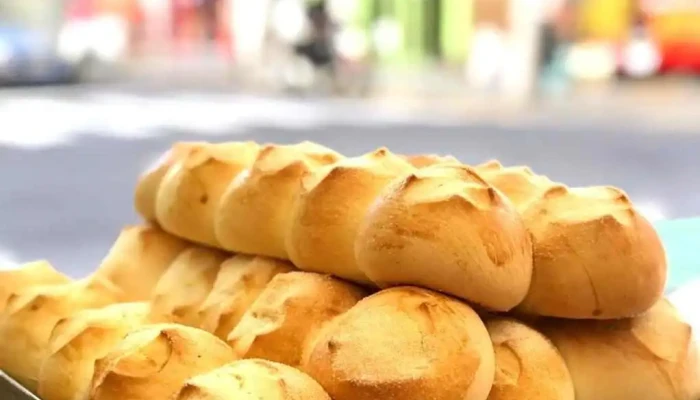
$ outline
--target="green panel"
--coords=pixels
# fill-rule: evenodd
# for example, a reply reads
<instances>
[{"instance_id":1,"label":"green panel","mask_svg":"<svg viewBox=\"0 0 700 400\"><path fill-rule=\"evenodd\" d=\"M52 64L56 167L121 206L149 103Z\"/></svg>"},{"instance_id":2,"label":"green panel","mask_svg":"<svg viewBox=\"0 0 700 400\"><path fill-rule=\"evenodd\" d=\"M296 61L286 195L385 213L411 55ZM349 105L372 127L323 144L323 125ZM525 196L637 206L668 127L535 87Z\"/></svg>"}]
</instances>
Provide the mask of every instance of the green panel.
<instances>
[{"instance_id":1,"label":"green panel","mask_svg":"<svg viewBox=\"0 0 700 400\"><path fill-rule=\"evenodd\" d=\"M473 30L474 0L442 0L443 6L441 10L440 37L442 55L449 62L461 63L465 61L468 53L470 40Z\"/></svg>"}]
</instances>

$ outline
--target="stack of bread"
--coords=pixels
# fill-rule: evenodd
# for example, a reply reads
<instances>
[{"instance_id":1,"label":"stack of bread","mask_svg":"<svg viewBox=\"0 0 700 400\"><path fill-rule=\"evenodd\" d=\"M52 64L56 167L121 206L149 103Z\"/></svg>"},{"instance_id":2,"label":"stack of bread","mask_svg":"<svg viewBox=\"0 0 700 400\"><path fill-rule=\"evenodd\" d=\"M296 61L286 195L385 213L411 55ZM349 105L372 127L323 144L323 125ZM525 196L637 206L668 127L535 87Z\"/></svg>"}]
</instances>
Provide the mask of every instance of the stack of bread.
<instances>
[{"instance_id":1,"label":"stack of bread","mask_svg":"<svg viewBox=\"0 0 700 400\"><path fill-rule=\"evenodd\" d=\"M0 274L0 367L44 400L225 400L232 399L311 400L621 400L700 400L700 358L690 327L663 296L667 269L664 251L656 232L621 190L610 187L570 188L522 167L505 167L496 161L470 167L451 157L397 155L383 148L358 157L347 157L317 144L273 145L189 142L177 144L138 180L134 205L146 223L125 228L99 267L87 278L73 282L42 261Z\"/></svg>"}]
</instances>

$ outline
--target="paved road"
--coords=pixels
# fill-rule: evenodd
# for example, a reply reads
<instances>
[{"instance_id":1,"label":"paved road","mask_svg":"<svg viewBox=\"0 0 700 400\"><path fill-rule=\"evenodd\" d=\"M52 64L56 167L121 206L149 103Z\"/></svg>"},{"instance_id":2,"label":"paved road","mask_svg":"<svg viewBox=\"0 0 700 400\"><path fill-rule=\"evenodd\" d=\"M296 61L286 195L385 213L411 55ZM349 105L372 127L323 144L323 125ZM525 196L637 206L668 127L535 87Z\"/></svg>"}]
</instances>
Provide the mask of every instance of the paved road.
<instances>
[{"instance_id":1,"label":"paved road","mask_svg":"<svg viewBox=\"0 0 700 400\"><path fill-rule=\"evenodd\" d=\"M0 259L22 261L44 257L74 276L82 276L97 265L124 224L138 221L131 207L132 190L138 173L173 141L182 139L237 140L252 139L262 142L294 142L312 139L352 156L384 144L399 153L427 152L452 153L466 163L476 163L495 157L508 164L528 163L537 171L572 185L609 184L623 187L652 218L673 218L700 215L700 179L697 175L700 152L700 136L692 129L680 130L659 125L650 131L639 121L618 118L573 120L555 115L515 120L444 121L427 115L403 115L367 106L338 102L276 100L242 96L206 94L131 94L127 92L58 90L0 93Z\"/></svg>"}]
</instances>

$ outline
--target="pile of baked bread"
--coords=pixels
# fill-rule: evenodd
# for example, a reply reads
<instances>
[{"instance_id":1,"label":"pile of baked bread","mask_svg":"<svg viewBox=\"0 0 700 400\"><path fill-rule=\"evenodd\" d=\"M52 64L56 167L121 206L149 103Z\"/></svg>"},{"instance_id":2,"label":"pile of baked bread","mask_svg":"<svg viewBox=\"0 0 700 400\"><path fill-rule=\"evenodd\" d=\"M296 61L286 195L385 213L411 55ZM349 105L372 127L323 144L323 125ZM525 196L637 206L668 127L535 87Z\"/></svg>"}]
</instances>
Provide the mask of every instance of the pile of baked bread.
<instances>
[{"instance_id":1,"label":"pile of baked bread","mask_svg":"<svg viewBox=\"0 0 700 400\"><path fill-rule=\"evenodd\" d=\"M219 400L252 399L289 400L700 400L700 358L690 327L663 296L667 267L663 247L653 227L635 208L624 192L612 187L570 188L522 167L506 167L495 161L469 167L450 157L397 155L383 148L358 157L346 157L319 144L272 145L188 142L175 144L154 167L139 178L134 203L145 224L125 227L100 265L88 278L73 281L41 260L0 274L0 367L44 400Z\"/></svg>"}]
</instances>

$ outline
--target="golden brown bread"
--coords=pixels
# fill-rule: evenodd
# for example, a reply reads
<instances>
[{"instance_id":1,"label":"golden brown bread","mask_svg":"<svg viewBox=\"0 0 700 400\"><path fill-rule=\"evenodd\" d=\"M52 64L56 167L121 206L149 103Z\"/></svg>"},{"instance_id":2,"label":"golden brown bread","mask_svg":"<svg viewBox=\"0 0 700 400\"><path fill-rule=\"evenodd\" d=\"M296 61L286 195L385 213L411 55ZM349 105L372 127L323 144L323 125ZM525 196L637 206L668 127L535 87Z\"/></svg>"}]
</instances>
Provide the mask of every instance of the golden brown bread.
<instances>
[{"instance_id":1,"label":"golden brown bread","mask_svg":"<svg viewBox=\"0 0 700 400\"><path fill-rule=\"evenodd\" d=\"M186 242L166 233L155 226L142 225L144 226L128 226L123 229L113 246L96 271L95 275L108 279L124 291L127 301L144 301L149 300L158 281L178 255L188 246Z\"/></svg>"},{"instance_id":2,"label":"golden brown bread","mask_svg":"<svg viewBox=\"0 0 700 400\"><path fill-rule=\"evenodd\" d=\"M0 368L6 372L31 391L36 393L37 389L39 371L42 363L48 355L50 337L55 325L61 320L81 310L102 307L119 301L123 295L119 289L107 281L99 279L86 279L65 284L32 287L17 295L7 313L0 318Z\"/></svg>"},{"instance_id":3,"label":"golden brown bread","mask_svg":"<svg viewBox=\"0 0 700 400\"><path fill-rule=\"evenodd\" d=\"M690 326L681 319L675 309L664 298L646 313L636 318L630 319L599 321L548 320L539 326L554 343L564 358L573 379L577 400L616 400L623 399L646 400L696 400L700 395L700 360L697 347L693 340Z\"/></svg>"},{"instance_id":4,"label":"golden brown bread","mask_svg":"<svg viewBox=\"0 0 700 400\"><path fill-rule=\"evenodd\" d=\"M21 292L33 286L70 283L71 279L59 272L47 261L41 260L23 264L16 269L6 270L0 270L0 314L3 313L11 296L15 293Z\"/></svg>"},{"instance_id":5,"label":"golden brown bread","mask_svg":"<svg viewBox=\"0 0 700 400\"><path fill-rule=\"evenodd\" d=\"M283 261L265 257L241 255L236 255L222 263L212 290L202 304L198 312L198 318L201 328L215 334L219 338L225 340L246 312L266 286L276 275L294 270L292 265Z\"/></svg>"},{"instance_id":6,"label":"golden brown bread","mask_svg":"<svg viewBox=\"0 0 700 400\"><path fill-rule=\"evenodd\" d=\"M415 169L401 157L391 153L383 148L359 157L344 159L330 166L320 168L302 178L302 190L294 211L292 221L286 243L287 252L291 260L299 269L310 272L327 273L359 283L371 283L359 269L355 257L354 244L360 223L380 193L389 182L396 177L410 172Z\"/></svg>"},{"instance_id":7,"label":"golden brown bread","mask_svg":"<svg viewBox=\"0 0 700 400\"><path fill-rule=\"evenodd\" d=\"M493 382L495 370L493 349L487 330L478 316L468 305L450 297L420 288L402 287L384 290L362 300L324 329L305 358L302 369L319 382L334 400L419 399L441 399L486 400Z\"/></svg>"},{"instance_id":8,"label":"golden brown bread","mask_svg":"<svg viewBox=\"0 0 700 400\"><path fill-rule=\"evenodd\" d=\"M518 321L504 318L495 318L486 322L486 327L489 332L495 353L496 372L493 387L489 395L488 400L574 400L574 389L572 380L564 360L554 346L544 335L532 328Z\"/></svg>"},{"instance_id":9,"label":"golden brown bread","mask_svg":"<svg viewBox=\"0 0 700 400\"><path fill-rule=\"evenodd\" d=\"M449 155L445 156L433 154L419 154L415 155L408 155L404 158L415 167L418 168L423 168L439 164L456 164L458 165L463 164L453 156Z\"/></svg>"},{"instance_id":10,"label":"golden brown bread","mask_svg":"<svg viewBox=\"0 0 700 400\"><path fill-rule=\"evenodd\" d=\"M294 368L281 364L265 360L255 359L237 361L205 374L190 379L173 400L318 400L332 400L319 384L306 374Z\"/></svg>"},{"instance_id":11,"label":"golden brown bread","mask_svg":"<svg viewBox=\"0 0 700 400\"><path fill-rule=\"evenodd\" d=\"M356 254L361 271L380 287L412 285L433 289L456 296L493 311L508 311L520 303L527 293L532 273L532 244L522 219L508 199L488 184L468 166L437 165L421 169L392 183L364 218L356 242Z\"/></svg>"},{"instance_id":12,"label":"golden brown bread","mask_svg":"<svg viewBox=\"0 0 700 400\"><path fill-rule=\"evenodd\" d=\"M167 315L175 322L191 326L199 326L200 322L198 312L199 308L212 289L221 265L226 260L227 255L216 250L202 247L191 247L180 254L161 278L155 288L151 302L153 311L158 315Z\"/></svg>"},{"instance_id":13,"label":"golden brown bread","mask_svg":"<svg viewBox=\"0 0 700 400\"><path fill-rule=\"evenodd\" d=\"M292 210L301 188L300 181L303 175L319 167L331 164L342 158L340 154L323 146L308 141L293 145L268 145L263 147L251 168L242 173L233 181L224 194L217 210L215 222L217 239L223 248L235 252L273 257L281 259L288 259L285 243L285 239L290 222Z\"/></svg>"},{"instance_id":14,"label":"golden brown bread","mask_svg":"<svg viewBox=\"0 0 700 400\"><path fill-rule=\"evenodd\" d=\"M58 322L54 328L49 343L49 355L42 364L38 383L38 395L44 400L84 400L88 393L94 370L95 361L107 355L129 332L146 324L166 321L152 317L149 303L124 303L112 305L103 308L80 311Z\"/></svg>"},{"instance_id":15,"label":"golden brown bread","mask_svg":"<svg viewBox=\"0 0 700 400\"><path fill-rule=\"evenodd\" d=\"M175 395L188 379L230 363L235 360L234 352L224 342L207 332L199 329L174 324L147 325L130 333L103 358L96 362L89 395L86 400L166 400Z\"/></svg>"},{"instance_id":16,"label":"golden brown bread","mask_svg":"<svg viewBox=\"0 0 700 400\"><path fill-rule=\"evenodd\" d=\"M156 223L156 202L157 194L164 176L165 176L173 164L185 157L191 149L199 147L205 147L207 143L201 142L177 142L167 151L150 167L139 177L135 192L134 204L137 212L143 217L145 221Z\"/></svg>"},{"instance_id":17,"label":"golden brown bread","mask_svg":"<svg viewBox=\"0 0 700 400\"><path fill-rule=\"evenodd\" d=\"M626 194L618 189L610 187L594 187L569 189L563 186L556 186L543 193L540 199L532 203L522 215L533 239L534 255L534 268L532 282L528 295L520 306L519 311L531 314L567 318L609 319L635 316L649 309L661 298L666 280L667 268L664 249L654 228L633 206Z\"/></svg>"},{"instance_id":18,"label":"golden brown bread","mask_svg":"<svg viewBox=\"0 0 700 400\"><path fill-rule=\"evenodd\" d=\"M474 167L478 174L484 178L488 183L506 195L520 212L524 211L533 201L540 199L543 192L555 186L559 185L545 176L535 174L529 167L523 166L518 166L504 167L499 161L493 160Z\"/></svg>"},{"instance_id":19,"label":"golden brown bread","mask_svg":"<svg viewBox=\"0 0 700 400\"><path fill-rule=\"evenodd\" d=\"M257 156L260 147L252 142L231 142L233 143L209 144L189 148L186 154L172 165L162 180L157 193L156 206L157 221L164 230L177 236L202 244L217 247L214 224L216 209L225 190L238 173L249 167Z\"/></svg>"},{"instance_id":20,"label":"golden brown bread","mask_svg":"<svg viewBox=\"0 0 700 400\"><path fill-rule=\"evenodd\" d=\"M241 358L261 358L296 367L300 365L303 353L309 342L314 340L320 330L335 317L347 311L367 294L364 290L352 284L326 275L304 272L291 272L276 275L245 314L228 338L229 343Z\"/></svg>"}]
</instances>

